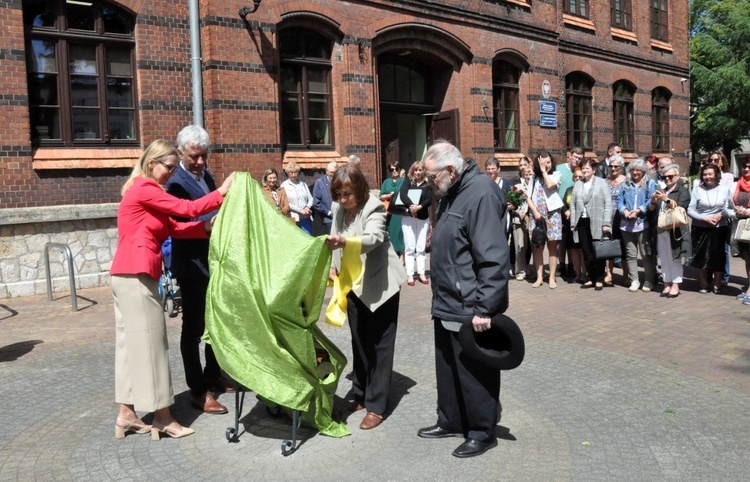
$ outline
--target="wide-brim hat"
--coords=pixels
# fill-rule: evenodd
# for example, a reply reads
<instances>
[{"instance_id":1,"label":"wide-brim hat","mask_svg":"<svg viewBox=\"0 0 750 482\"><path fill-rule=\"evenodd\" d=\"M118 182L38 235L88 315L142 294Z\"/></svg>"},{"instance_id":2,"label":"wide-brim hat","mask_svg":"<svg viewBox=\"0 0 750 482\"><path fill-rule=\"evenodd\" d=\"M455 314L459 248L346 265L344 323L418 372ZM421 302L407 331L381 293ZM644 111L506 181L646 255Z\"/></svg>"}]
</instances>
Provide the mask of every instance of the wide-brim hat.
<instances>
[{"instance_id":1,"label":"wide-brim hat","mask_svg":"<svg viewBox=\"0 0 750 482\"><path fill-rule=\"evenodd\" d=\"M472 323L464 323L459 331L459 341L464 352L472 358L495 369L504 370L510 370L516 368L522 363L525 353L525 344L523 334L514 320L503 314L498 314L491 318L491 329L481 332L475 332Z\"/></svg>"}]
</instances>

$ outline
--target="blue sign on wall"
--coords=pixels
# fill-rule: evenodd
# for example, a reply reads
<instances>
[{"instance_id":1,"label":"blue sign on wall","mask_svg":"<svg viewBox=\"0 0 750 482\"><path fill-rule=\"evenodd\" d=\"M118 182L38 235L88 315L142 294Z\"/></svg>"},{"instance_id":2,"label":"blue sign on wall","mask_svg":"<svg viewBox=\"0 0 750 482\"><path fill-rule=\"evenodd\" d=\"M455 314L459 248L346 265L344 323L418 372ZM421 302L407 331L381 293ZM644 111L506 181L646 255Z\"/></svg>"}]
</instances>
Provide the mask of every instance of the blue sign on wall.
<instances>
[{"instance_id":1,"label":"blue sign on wall","mask_svg":"<svg viewBox=\"0 0 750 482\"><path fill-rule=\"evenodd\" d=\"M556 115L540 114L540 127L555 128L557 127L557 120Z\"/></svg>"},{"instance_id":2,"label":"blue sign on wall","mask_svg":"<svg viewBox=\"0 0 750 482\"><path fill-rule=\"evenodd\" d=\"M539 101L539 112L542 114L557 114L557 103L553 101Z\"/></svg>"}]
</instances>

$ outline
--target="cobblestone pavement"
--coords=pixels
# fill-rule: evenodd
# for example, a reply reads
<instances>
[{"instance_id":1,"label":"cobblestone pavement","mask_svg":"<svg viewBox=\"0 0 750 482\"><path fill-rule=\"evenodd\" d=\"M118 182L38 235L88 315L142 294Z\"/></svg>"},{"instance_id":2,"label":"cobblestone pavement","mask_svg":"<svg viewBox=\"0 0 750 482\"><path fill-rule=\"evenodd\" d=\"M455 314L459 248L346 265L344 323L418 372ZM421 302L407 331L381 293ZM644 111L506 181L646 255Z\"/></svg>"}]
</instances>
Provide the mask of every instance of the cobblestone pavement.
<instances>
[{"instance_id":1,"label":"cobblestone pavement","mask_svg":"<svg viewBox=\"0 0 750 482\"><path fill-rule=\"evenodd\" d=\"M498 428L499 446L478 459L456 459L450 455L460 439L423 440L416 436L417 429L435 423L435 385L429 286L403 287L390 414L380 428L367 432L357 428L363 413L348 414L342 397L336 403L353 434L343 439L328 438L301 427L299 451L288 457L281 456L281 443L291 435L288 418L272 419L248 392L239 443L228 444L224 430L233 423L233 415L203 415L190 407L179 354L179 318L167 319L176 402L172 413L198 433L185 439L154 442L147 436L112 437L116 411L113 382L114 337L111 293L107 287L79 291L79 312L71 312L69 296L57 294L51 303L43 296L0 299L0 428L0 480L425 480L631 480L636 481L745 480L750 469L747 432L750 425L750 308L734 299L743 280L734 277L723 295L697 295L694 280L688 281L680 298L667 300L654 293L629 293L623 286L596 292L561 283L557 290L533 289L528 282L511 281L511 307L508 312L524 330L527 345L526 358L520 368L503 374L502 418ZM351 351L348 330L322 324L324 332L348 355ZM351 382L342 378L337 395L345 398ZM219 400L234 409L234 394L223 394ZM733 273L743 272L735 259Z\"/></svg>"}]
</instances>

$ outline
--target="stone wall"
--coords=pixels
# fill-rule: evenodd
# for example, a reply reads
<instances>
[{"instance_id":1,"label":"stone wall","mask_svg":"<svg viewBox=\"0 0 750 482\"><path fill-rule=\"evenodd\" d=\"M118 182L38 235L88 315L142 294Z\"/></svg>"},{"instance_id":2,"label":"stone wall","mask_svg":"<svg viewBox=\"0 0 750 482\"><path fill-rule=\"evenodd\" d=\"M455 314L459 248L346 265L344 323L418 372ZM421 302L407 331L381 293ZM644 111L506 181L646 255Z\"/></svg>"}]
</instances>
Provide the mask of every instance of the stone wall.
<instances>
[{"instance_id":1,"label":"stone wall","mask_svg":"<svg viewBox=\"0 0 750 482\"><path fill-rule=\"evenodd\" d=\"M71 250L77 289L100 286L109 284L109 270L117 244L116 213L118 204L114 203L97 205L76 205L36 208L0 209L0 299L11 297L46 293L45 244L49 242L67 244ZM69 292L68 263L61 248L50 248L49 253L53 292Z\"/></svg>"}]
</instances>

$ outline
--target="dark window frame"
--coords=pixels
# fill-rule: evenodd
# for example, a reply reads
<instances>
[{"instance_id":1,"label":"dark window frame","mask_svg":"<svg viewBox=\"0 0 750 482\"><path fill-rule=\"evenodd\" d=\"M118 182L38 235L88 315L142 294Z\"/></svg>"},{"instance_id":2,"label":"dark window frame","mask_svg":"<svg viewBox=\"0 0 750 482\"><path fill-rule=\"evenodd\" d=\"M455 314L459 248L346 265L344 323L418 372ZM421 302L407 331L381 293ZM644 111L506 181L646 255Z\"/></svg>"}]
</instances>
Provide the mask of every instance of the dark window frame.
<instances>
[{"instance_id":1,"label":"dark window frame","mask_svg":"<svg viewBox=\"0 0 750 482\"><path fill-rule=\"evenodd\" d=\"M657 87L652 92L652 107L651 111L652 129L652 152L670 152L670 108L671 92L662 87Z\"/></svg>"},{"instance_id":2,"label":"dark window frame","mask_svg":"<svg viewBox=\"0 0 750 482\"><path fill-rule=\"evenodd\" d=\"M579 72L574 72L566 76L566 132L568 148L580 147L585 151L593 151L593 96L592 92L594 83L592 79Z\"/></svg>"},{"instance_id":3,"label":"dark window frame","mask_svg":"<svg viewBox=\"0 0 750 482\"><path fill-rule=\"evenodd\" d=\"M324 38L331 43L327 53L329 58L311 57L300 53L290 54L284 51L280 44L279 51L281 72L283 76L286 69L294 70L296 82L295 90L284 90L283 82L279 82L281 104L280 109L280 117L282 137L282 142L285 149L294 150L302 149L319 150L334 150L335 144L335 130L333 114L333 96L332 73L333 66L330 58L333 50L334 40L320 32L316 32L309 28L295 26L294 31L297 36L312 35ZM325 73L326 93L312 92L316 96L322 96L326 98L325 107L327 116L323 117L311 117L310 100L310 72ZM328 142L313 142L312 135L312 122L319 122L328 123ZM284 107L285 99L296 96L297 102L297 115L289 116L289 112ZM290 142L291 135L286 134L290 126L297 124L299 142ZM278 32L280 37L284 34L284 28Z\"/></svg>"},{"instance_id":4,"label":"dark window frame","mask_svg":"<svg viewBox=\"0 0 750 482\"><path fill-rule=\"evenodd\" d=\"M650 14L651 38L657 40L667 42L669 41L668 29L669 29L668 0L650 0Z\"/></svg>"},{"instance_id":5,"label":"dark window frame","mask_svg":"<svg viewBox=\"0 0 750 482\"><path fill-rule=\"evenodd\" d=\"M568 14L588 19L590 18L590 9L589 0L564 0L563 5L564 12Z\"/></svg>"},{"instance_id":6,"label":"dark window frame","mask_svg":"<svg viewBox=\"0 0 750 482\"><path fill-rule=\"evenodd\" d=\"M493 139L495 152L520 152L521 131L520 126L520 78L521 72L518 67L507 61L500 59L494 61L492 70L493 96ZM505 74L513 77L511 83L500 78L501 68ZM513 132L514 145L506 145L507 134ZM513 128L507 125L509 114L511 114L515 122Z\"/></svg>"},{"instance_id":7,"label":"dark window frame","mask_svg":"<svg viewBox=\"0 0 750 482\"><path fill-rule=\"evenodd\" d=\"M29 91L29 121L32 145L36 147L131 147L140 145L140 137L135 50L135 17L122 8L104 1L92 0L94 30L75 29L69 26L66 2L62 0L49 5L53 26L38 26L24 20L24 37L27 54L27 79ZM33 70L31 44L36 41L53 42L55 51L56 104L35 103L36 97L33 92L35 76L43 77L53 73ZM73 86L75 77L84 78L96 78L96 106L74 106ZM72 46L94 49L95 74L83 74L71 72L70 51ZM107 49L119 49L128 51L130 58L130 75L109 75L107 71ZM111 80L121 79L130 85L130 106L110 106L108 91ZM113 33L105 31L104 8L116 11L118 15L126 16L130 22L129 33ZM59 138L44 138L39 133L41 129L50 127L35 122L37 113L57 110ZM129 112L132 117L132 138L113 138L114 111ZM84 132L75 132L77 111L95 111L98 122L98 132L89 132L83 137ZM30 9L34 6L24 5Z\"/></svg>"},{"instance_id":8,"label":"dark window frame","mask_svg":"<svg viewBox=\"0 0 750 482\"><path fill-rule=\"evenodd\" d=\"M625 81L618 81L613 86L613 129L615 142L618 143L624 152L635 152L635 147L634 105L634 100L636 89L633 85Z\"/></svg>"},{"instance_id":9,"label":"dark window frame","mask_svg":"<svg viewBox=\"0 0 750 482\"><path fill-rule=\"evenodd\" d=\"M632 31L632 0L610 0L611 6L611 24L613 27L625 30Z\"/></svg>"}]
</instances>

